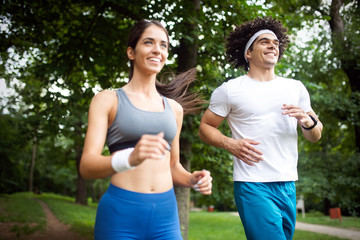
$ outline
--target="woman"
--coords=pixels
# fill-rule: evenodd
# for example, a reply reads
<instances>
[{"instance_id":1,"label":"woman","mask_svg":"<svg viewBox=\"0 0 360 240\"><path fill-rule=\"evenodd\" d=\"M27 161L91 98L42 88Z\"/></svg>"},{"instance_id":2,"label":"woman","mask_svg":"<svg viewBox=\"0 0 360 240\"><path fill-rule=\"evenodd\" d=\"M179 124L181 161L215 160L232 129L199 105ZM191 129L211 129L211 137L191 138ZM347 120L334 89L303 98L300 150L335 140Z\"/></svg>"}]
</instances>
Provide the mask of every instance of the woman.
<instances>
[{"instance_id":1,"label":"woman","mask_svg":"<svg viewBox=\"0 0 360 240\"><path fill-rule=\"evenodd\" d=\"M111 183L107 191L100 201L97 212L95 227L95 239L182 239L180 231L176 200L172 185L191 187L205 195L211 194L212 180L209 172L205 170L190 173L183 168L179 160L179 139L183 118L183 112L191 111L198 101L190 99L194 96L183 93L193 79L193 72L181 74L168 85L160 84L156 79L157 74L161 71L168 56L169 38L166 30L158 21L141 20L134 26L129 35L127 54L131 64L129 82L123 87L115 91L105 90L95 96L90 104L88 125L80 168L81 175L87 179L111 177ZM101 155L105 141L108 145L112 156L105 156ZM184 108L176 101L166 97L172 97L178 100Z\"/></svg>"}]
</instances>

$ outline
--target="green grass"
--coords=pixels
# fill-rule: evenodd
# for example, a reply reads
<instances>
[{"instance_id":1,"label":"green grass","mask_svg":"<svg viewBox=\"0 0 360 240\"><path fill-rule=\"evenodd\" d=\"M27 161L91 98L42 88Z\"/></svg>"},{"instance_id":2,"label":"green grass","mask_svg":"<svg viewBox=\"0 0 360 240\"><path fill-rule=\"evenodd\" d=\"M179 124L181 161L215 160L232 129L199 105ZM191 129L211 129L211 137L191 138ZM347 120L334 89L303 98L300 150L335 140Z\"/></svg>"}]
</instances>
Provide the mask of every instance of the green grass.
<instances>
[{"instance_id":1,"label":"green grass","mask_svg":"<svg viewBox=\"0 0 360 240\"><path fill-rule=\"evenodd\" d=\"M72 198L59 196L60 195L48 194L43 194L38 198L47 204L55 216L62 222L66 224L71 226L71 230L80 234L88 239L93 239L93 227L95 223L96 207L92 206L84 206L73 203L76 201Z\"/></svg>"},{"instance_id":2,"label":"green grass","mask_svg":"<svg viewBox=\"0 0 360 240\"><path fill-rule=\"evenodd\" d=\"M234 239L241 240L243 239L246 240L243 228L240 221L238 216L231 215L230 213L218 212L191 212L189 220L190 221L189 228L189 240L216 240L223 239L230 240Z\"/></svg>"},{"instance_id":3,"label":"green grass","mask_svg":"<svg viewBox=\"0 0 360 240\"><path fill-rule=\"evenodd\" d=\"M306 213L304 218L301 217L301 215L298 215L297 220L298 221L306 223L315 224L325 225L330 226L343 228L355 230L360 231L360 218L350 217L345 216L347 217L342 216L342 220L340 223L339 219L332 219L331 220L329 216L326 216L321 213Z\"/></svg>"},{"instance_id":4,"label":"green grass","mask_svg":"<svg viewBox=\"0 0 360 240\"><path fill-rule=\"evenodd\" d=\"M17 193L10 195L0 195L0 222L9 222L20 223L22 224L16 224L12 230L17 234L17 236L30 234L39 230L45 230L46 226L46 217L41 205L36 199L40 200L47 204L55 216L62 222L71 226L71 230L78 233L88 239L93 239L93 228L95 221L96 207L92 206L82 206L74 203L74 198L62 196L54 194L44 193L40 195L36 195L31 193Z\"/></svg>"},{"instance_id":5,"label":"green grass","mask_svg":"<svg viewBox=\"0 0 360 240\"><path fill-rule=\"evenodd\" d=\"M239 217L226 212L190 212L189 236L188 240L217 240L221 239L232 240L246 240L245 234ZM321 234L298 230L295 229L294 240L340 240L341 238Z\"/></svg>"},{"instance_id":6,"label":"green grass","mask_svg":"<svg viewBox=\"0 0 360 240\"><path fill-rule=\"evenodd\" d=\"M30 198L34 195L30 193L19 193L11 195L0 195L0 222L8 222L15 223L12 230L18 236L26 234L30 234L36 231L44 231L46 228L46 218L45 214L42 210L41 204L37 200Z\"/></svg>"},{"instance_id":7,"label":"green grass","mask_svg":"<svg viewBox=\"0 0 360 240\"><path fill-rule=\"evenodd\" d=\"M0 195L0 222L7 222L22 223L15 226L13 230L18 236L29 234L35 231L44 230L46 225L45 219L45 215L39 202L35 198L40 200L46 203L54 214L61 222L71 225L71 229L80 234L87 239L93 239L93 229L95 221L96 209L96 204L90 204L90 206L82 206L74 203L74 198L66 197L54 194L44 193L40 195L36 195L31 193L18 193L10 195ZM188 240L217 240L222 239L233 240L246 240L243 228L239 217L226 212L210 212L203 211L190 213L189 235ZM318 214L306 214L306 218L302 218L298 215L298 220L303 222L355 229L360 231L360 218L344 217L342 224L337 220L332 220L327 216L322 216ZM337 240L342 239L336 237L304 231L296 230L293 240Z\"/></svg>"}]
</instances>

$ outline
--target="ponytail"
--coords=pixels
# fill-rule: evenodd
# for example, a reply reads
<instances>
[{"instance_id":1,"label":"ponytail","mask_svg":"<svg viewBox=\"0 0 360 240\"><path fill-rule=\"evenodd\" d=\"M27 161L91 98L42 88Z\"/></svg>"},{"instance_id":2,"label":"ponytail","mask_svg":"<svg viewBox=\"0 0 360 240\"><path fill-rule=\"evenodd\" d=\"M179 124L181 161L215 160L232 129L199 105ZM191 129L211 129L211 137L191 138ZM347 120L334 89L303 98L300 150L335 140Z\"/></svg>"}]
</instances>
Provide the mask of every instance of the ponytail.
<instances>
[{"instance_id":1,"label":"ponytail","mask_svg":"<svg viewBox=\"0 0 360 240\"><path fill-rule=\"evenodd\" d=\"M156 80L156 87L158 92L162 95L166 97L174 100L178 102L182 106L184 111L184 115L190 114L194 114L200 112L203 108L203 104L207 102L202 99L199 93L189 91L190 84L196 80L196 75L197 71L195 67L191 69L176 76L174 75L171 76L172 79L167 83L163 83Z\"/></svg>"}]
</instances>

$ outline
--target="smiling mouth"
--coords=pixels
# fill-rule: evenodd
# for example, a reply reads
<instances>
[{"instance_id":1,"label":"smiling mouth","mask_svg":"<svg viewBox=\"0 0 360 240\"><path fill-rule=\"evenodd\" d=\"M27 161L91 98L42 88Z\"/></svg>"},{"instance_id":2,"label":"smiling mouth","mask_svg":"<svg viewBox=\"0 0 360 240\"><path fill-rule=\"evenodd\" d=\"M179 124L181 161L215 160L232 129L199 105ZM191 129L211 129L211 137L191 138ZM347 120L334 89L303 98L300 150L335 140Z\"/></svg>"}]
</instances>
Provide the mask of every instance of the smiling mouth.
<instances>
[{"instance_id":1,"label":"smiling mouth","mask_svg":"<svg viewBox=\"0 0 360 240\"><path fill-rule=\"evenodd\" d=\"M160 59L156 58L149 58L148 60L160 63L161 62Z\"/></svg>"},{"instance_id":2,"label":"smiling mouth","mask_svg":"<svg viewBox=\"0 0 360 240\"><path fill-rule=\"evenodd\" d=\"M276 55L276 54L272 52L270 53L265 53L265 55L271 55L275 57Z\"/></svg>"}]
</instances>

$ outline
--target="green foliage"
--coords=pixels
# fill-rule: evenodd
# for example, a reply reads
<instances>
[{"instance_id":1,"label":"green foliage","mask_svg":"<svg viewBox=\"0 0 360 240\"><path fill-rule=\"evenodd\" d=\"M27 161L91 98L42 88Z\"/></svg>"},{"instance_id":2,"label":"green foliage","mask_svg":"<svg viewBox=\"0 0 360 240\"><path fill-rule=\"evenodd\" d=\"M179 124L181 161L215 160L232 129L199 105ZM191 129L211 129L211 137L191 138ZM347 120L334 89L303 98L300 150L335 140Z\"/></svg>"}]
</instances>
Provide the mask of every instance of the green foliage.
<instances>
[{"instance_id":1,"label":"green foliage","mask_svg":"<svg viewBox=\"0 0 360 240\"><path fill-rule=\"evenodd\" d=\"M21 124L24 120L21 116L17 115L13 117L8 115L0 114L0 123L2 127L0 129L0 159L2 166L0 169L0 188L2 193L12 193L18 191L25 191L24 184L26 187L27 179L27 169L25 168L26 160L23 158L27 155L23 153L26 147L27 142L22 139L23 135L21 133ZM23 151L19 151L19 149L23 149Z\"/></svg>"},{"instance_id":2,"label":"green foliage","mask_svg":"<svg viewBox=\"0 0 360 240\"><path fill-rule=\"evenodd\" d=\"M227 151L204 144L199 140L193 144L193 151L192 168L193 170L200 169L208 169L213 177L213 192L211 196L205 196L195 192L192 193L192 199L196 206L204 206L215 205L216 209L225 211L236 210L233 194L233 183L232 179L233 163L233 156ZM230 137L230 129L225 121L218 129ZM197 134L198 125L200 120L199 118L195 128Z\"/></svg>"},{"instance_id":3,"label":"green foliage","mask_svg":"<svg viewBox=\"0 0 360 240\"><path fill-rule=\"evenodd\" d=\"M348 213L359 214L359 158L355 132L359 125L360 95L350 80L349 69L357 70L359 65L359 1L345 0L341 13L345 21L344 42L338 45L334 42L327 23L330 19L330 5L317 0L265 1L263 5L253 1L237 0L171 1L167 0L155 1L142 0L137 2L108 0L102 1L60 1L50 0L44 1L34 0L25 2L9 1L2 5L0 12L0 21L6 26L0 30L0 77L6 80L7 86L15 90L17 95L6 98L6 105L1 106L0 157L3 164L0 170L0 190L7 193L26 190L34 137L37 139L37 152L34 176L35 188L41 191L50 191L70 195L75 195L77 173L76 168L83 143L86 126L88 106L94 94L103 89L120 87L126 82L128 67L126 53L126 44L128 31L135 21L141 18L156 18L165 23L171 36L170 64L163 70L176 72L179 67L180 44L183 40L197 47L196 60L198 80L192 87L197 90L208 100L213 90L226 80L244 74L227 64L224 54L225 39L235 25L259 16L271 15L280 19L289 29L292 40L300 30L305 29L312 32L309 41L293 41L277 69L277 74L301 80L309 90L313 108L324 124L322 140L317 144L310 144L300 137L299 144L299 175L298 190L316 210L326 211L326 202L330 201L330 205L339 205ZM208 168L214 177L213 196L204 196L194 193L192 199L200 205L215 204L218 209L233 209L232 184L232 156L225 151L208 146L200 141L197 135L201 114L185 118L181 137L192 144L192 170ZM90 181L88 187L94 202L98 200L108 181ZM231 135L225 123L220 129L224 134Z\"/></svg>"},{"instance_id":4,"label":"green foliage","mask_svg":"<svg viewBox=\"0 0 360 240\"><path fill-rule=\"evenodd\" d=\"M311 37L301 45L294 43L288 48L288 53L281 62L280 71L284 73L289 77L301 80L306 86L310 93L313 108L324 125L321 142L315 144L311 144L301 137L299 143L299 180L297 184L299 195L304 195L309 210L314 209L327 213L330 206L340 206L345 214L359 215L359 182L360 159L358 151L359 147L356 143L356 128L359 124L360 116L360 110L359 92L354 90L351 77L343 66L352 59L358 59L358 50L359 38L354 37L359 30L358 18L355 14L360 8L349 6L356 5L355 1L348 1L346 6L342 12L342 17L346 20L345 29L346 42L348 49L339 51L338 42L334 42L327 22L330 18L330 6L325 4L319 5L318 1L311 2L307 1L272 1L273 9L284 16L288 14L293 19L289 20L285 19L291 32L295 32L299 29L305 28L313 32Z\"/></svg>"}]
</instances>

